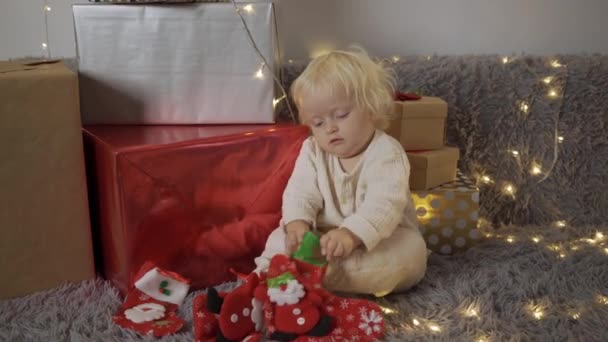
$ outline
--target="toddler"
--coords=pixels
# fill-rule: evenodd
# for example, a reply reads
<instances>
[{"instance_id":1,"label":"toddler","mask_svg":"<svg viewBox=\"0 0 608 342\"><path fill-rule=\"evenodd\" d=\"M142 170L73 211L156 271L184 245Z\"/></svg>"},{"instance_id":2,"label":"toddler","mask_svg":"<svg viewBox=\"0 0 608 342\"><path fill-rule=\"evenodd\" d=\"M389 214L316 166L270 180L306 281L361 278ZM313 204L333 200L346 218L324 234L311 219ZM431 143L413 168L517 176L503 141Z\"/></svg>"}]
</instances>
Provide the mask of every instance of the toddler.
<instances>
[{"instance_id":1,"label":"toddler","mask_svg":"<svg viewBox=\"0 0 608 342\"><path fill-rule=\"evenodd\" d=\"M303 144L292 175L284 191L281 225L269 235L263 254L255 260L258 272L266 270L273 255L280 253L290 254L297 249L306 231L314 230L320 234L321 252L329 262L324 284L326 289L339 292L382 295L395 291L403 291L418 283L425 273L427 258L426 245L417 227L417 221L409 187L410 166L406 154L398 141L383 132L389 122L389 112L393 102L392 77L382 66L372 61L362 48L345 51L334 51L315 58L292 84L291 93L300 115L300 121L311 128L312 135Z\"/></svg>"}]
</instances>

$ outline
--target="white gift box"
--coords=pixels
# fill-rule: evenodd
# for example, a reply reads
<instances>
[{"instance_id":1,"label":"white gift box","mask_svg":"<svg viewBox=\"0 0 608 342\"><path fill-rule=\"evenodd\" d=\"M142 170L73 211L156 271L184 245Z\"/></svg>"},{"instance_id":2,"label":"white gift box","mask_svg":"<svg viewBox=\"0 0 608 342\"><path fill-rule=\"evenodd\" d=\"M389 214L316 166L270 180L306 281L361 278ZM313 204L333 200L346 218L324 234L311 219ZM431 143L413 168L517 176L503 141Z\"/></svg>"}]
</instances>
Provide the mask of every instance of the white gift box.
<instances>
[{"instance_id":1,"label":"white gift box","mask_svg":"<svg viewBox=\"0 0 608 342\"><path fill-rule=\"evenodd\" d=\"M274 95L273 72L277 61L275 48L273 3L265 1L237 4L260 52L268 62L267 66L252 44L237 12L232 3L209 3L145 5L87 4L73 6L79 64L81 107L84 124L203 124L274 123L273 99Z\"/></svg>"}]
</instances>

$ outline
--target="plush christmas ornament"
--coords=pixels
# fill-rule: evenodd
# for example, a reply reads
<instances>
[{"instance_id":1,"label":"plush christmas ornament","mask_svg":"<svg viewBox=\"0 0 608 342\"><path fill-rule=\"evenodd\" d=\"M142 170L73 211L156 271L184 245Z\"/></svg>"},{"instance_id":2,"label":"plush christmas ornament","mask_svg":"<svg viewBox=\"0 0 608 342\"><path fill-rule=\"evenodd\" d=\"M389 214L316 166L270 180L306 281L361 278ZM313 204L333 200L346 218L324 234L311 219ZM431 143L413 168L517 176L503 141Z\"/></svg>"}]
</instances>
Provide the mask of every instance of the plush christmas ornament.
<instances>
[{"instance_id":1,"label":"plush christmas ornament","mask_svg":"<svg viewBox=\"0 0 608 342\"><path fill-rule=\"evenodd\" d=\"M329 334L332 329L332 318L328 315L323 314L322 309L324 298L327 294L313 284L300 273L297 267L297 261L285 255L276 255L271 260L268 271L266 282L256 288L255 298L266 304L265 314L268 332L271 340L290 341L302 336L324 336Z\"/></svg>"},{"instance_id":2,"label":"plush christmas ornament","mask_svg":"<svg viewBox=\"0 0 608 342\"><path fill-rule=\"evenodd\" d=\"M255 342L260 340L262 336L261 332L264 320L262 307L262 303L254 299L254 290L259 283L259 276L254 272L247 276L236 274L245 282L231 292L219 292L213 288L209 289L207 293L196 297L193 306L193 313L195 329L195 341L242 341Z\"/></svg>"},{"instance_id":3,"label":"plush christmas ornament","mask_svg":"<svg viewBox=\"0 0 608 342\"><path fill-rule=\"evenodd\" d=\"M181 329L185 322L176 315L177 309L182 303L189 290L189 281L178 274L161 269L148 262L144 264L136 276L136 280L133 287L127 296L118 313L113 316L113 321L122 327L134 330L144 335L163 336L174 333Z\"/></svg>"},{"instance_id":4,"label":"plush christmas ornament","mask_svg":"<svg viewBox=\"0 0 608 342\"><path fill-rule=\"evenodd\" d=\"M311 342L330 342L344 340L369 342L378 340L383 336L384 324L381 308L375 303L365 300L338 297L325 290L322 286L323 279L327 268L326 261L320 253L320 245L318 236L309 232L305 236L298 250L290 257L283 255L276 255L271 261L267 274L268 280L256 288L256 297L261 297L259 292L266 288L267 298L264 308L266 315L267 330L271 339L282 341ZM318 315L321 317L313 329L306 333L299 333L304 329L296 331L294 324L312 325ZM308 307L307 312L300 308L295 308L289 313L290 306L301 305ZM313 304L309 304L306 299Z\"/></svg>"}]
</instances>

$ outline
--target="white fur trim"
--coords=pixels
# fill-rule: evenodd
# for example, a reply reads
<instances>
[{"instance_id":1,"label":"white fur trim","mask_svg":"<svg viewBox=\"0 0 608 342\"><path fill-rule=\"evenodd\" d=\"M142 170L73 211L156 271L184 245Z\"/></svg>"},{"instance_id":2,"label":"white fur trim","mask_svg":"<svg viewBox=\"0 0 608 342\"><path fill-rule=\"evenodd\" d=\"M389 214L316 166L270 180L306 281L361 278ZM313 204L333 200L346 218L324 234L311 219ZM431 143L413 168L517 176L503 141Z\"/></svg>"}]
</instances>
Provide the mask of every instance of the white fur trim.
<instances>
[{"instance_id":1,"label":"white fur trim","mask_svg":"<svg viewBox=\"0 0 608 342\"><path fill-rule=\"evenodd\" d=\"M269 297L271 302L275 303L280 306L288 304L289 305L298 303L300 299L304 297L305 293L303 285L299 283L296 279L293 279L288 282L285 290L281 290L281 287L275 288L268 288L267 293Z\"/></svg>"},{"instance_id":2,"label":"white fur trim","mask_svg":"<svg viewBox=\"0 0 608 342\"><path fill-rule=\"evenodd\" d=\"M189 291L189 285L172 278L163 275L158 272L158 268L154 268L148 272L138 280L135 283L135 287L147 295L157 300L175 304L180 306ZM170 291L170 295L165 295L159 292L160 284L163 281L167 281L169 285L165 288Z\"/></svg>"},{"instance_id":3,"label":"white fur trim","mask_svg":"<svg viewBox=\"0 0 608 342\"><path fill-rule=\"evenodd\" d=\"M135 323L139 323L157 320L165 316L165 307L159 304L155 303L143 303L126 310L125 310L124 314L126 318Z\"/></svg>"},{"instance_id":4,"label":"white fur trim","mask_svg":"<svg viewBox=\"0 0 608 342\"><path fill-rule=\"evenodd\" d=\"M257 331L261 331L263 327L264 323L264 319L263 302L254 298L252 300L252 306L251 319L252 321L255 325L255 330Z\"/></svg>"}]
</instances>

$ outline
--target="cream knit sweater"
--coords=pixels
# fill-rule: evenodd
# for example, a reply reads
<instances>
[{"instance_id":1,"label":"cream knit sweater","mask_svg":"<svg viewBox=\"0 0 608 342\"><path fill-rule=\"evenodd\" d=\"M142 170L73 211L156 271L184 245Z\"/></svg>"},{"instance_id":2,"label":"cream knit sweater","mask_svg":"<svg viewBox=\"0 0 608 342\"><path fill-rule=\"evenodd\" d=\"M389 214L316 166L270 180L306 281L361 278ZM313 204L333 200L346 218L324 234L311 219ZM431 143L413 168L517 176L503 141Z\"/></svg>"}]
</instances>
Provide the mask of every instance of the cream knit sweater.
<instances>
[{"instance_id":1,"label":"cream knit sweater","mask_svg":"<svg viewBox=\"0 0 608 342\"><path fill-rule=\"evenodd\" d=\"M367 250L371 250L383 239L390 237L394 230L405 228L418 230L416 215L409 188L410 164L404 151L399 142L382 131L377 129L371 142L352 171L348 173L344 172L337 157L322 151L311 137L304 141L293 172L283 195L282 220L284 224L297 220L305 220L315 227L344 227L349 229L362 240Z\"/></svg>"}]
</instances>

